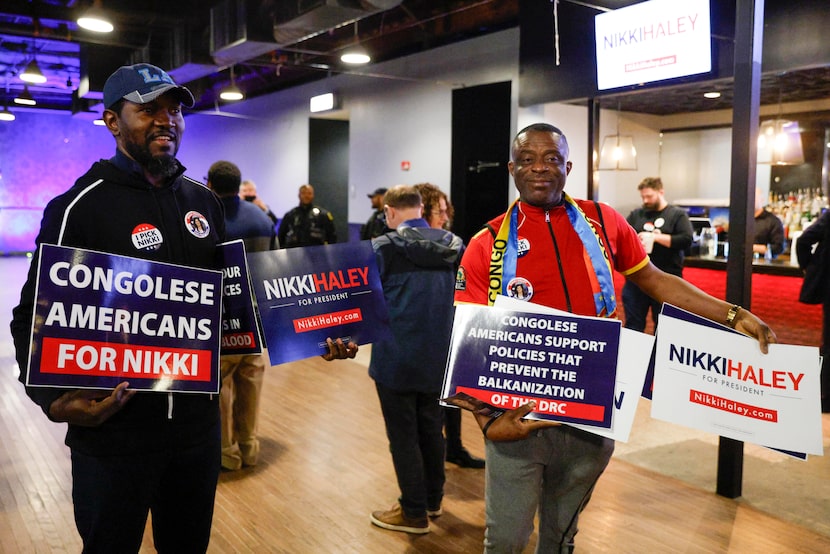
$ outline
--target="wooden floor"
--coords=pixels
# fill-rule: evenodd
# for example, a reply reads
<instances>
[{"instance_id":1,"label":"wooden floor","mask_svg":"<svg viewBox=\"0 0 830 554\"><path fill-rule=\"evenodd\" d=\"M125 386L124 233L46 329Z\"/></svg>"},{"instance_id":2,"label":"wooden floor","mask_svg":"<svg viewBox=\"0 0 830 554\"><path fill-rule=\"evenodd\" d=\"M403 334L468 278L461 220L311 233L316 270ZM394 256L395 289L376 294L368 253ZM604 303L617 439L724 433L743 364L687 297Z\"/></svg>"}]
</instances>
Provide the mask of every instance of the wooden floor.
<instances>
[{"instance_id":1,"label":"wooden floor","mask_svg":"<svg viewBox=\"0 0 830 554\"><path fill-rule=\"evenodd\" d=\"M406 554L474 553L482 551L484 478L481 470L460 469L448 463L444 515L432 521L432 533L417 537L376 528L369 523L369 512L392 505L398 494L376 394L365 369L369 348L363 349L356 360L327 363L317 358L271 368L266 376L260 434L262 441L261 463L257 467L221 474L209 553L315 553ZM614 457L581 519L576 551L588 553L714 552L759 553L787 552L830 553L830 537L762 512L742 501L731 500ZM4 334L0 346L0 552L80 552L80 542L73 524L68 450L62 444L64 427L50 422L25 396L17 382L10 338ZM20 286L16 276L11 288L7 262L0 260L2 308L8 322ZM482 438L469 414L463 416L465 444L473 453L483 455ZM141 552L153 552L151 536L147 535ZM817 485L816 495L827 491L826 480Z\"/></svg>"}]
</instances>

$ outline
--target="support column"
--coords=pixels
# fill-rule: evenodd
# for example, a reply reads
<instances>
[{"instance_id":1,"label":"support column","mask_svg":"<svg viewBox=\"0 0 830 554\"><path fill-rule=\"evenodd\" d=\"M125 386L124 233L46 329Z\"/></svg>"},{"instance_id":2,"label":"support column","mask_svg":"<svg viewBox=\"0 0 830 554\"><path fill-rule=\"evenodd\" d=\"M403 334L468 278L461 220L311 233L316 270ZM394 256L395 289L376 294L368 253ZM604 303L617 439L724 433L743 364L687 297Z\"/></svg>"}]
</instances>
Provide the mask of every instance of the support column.
<instances>
[{"instance_id":1,"label":"support column","mask_svg":"<svg viewBox=\"0 0 830 554\"><path fill-rule=\"evenodd\" d=\"M588 162L586 167L588 167L587 199L599 201L599 188L597 167L597 163L594 157L594 152L599 153L599 145L600 101L595 98L588 99Z\"/></svg>"},{"instance_id":2,"label":"support column","mask_svg":"<svg viewBox=\"0 0 830 554\"><path fill-rule=\"evenodd\" d=\"M754 233L754 215L761 70L763 32L764 0L737 0L736 9L735 50L730 204L729 247L726 294L727 301L750 308L751 303L752 249ZM717 477L717 493L728 498L738 498L742 493L743 455L743 442L721 437L719 443Z\"/></svg>"}]
</instances>

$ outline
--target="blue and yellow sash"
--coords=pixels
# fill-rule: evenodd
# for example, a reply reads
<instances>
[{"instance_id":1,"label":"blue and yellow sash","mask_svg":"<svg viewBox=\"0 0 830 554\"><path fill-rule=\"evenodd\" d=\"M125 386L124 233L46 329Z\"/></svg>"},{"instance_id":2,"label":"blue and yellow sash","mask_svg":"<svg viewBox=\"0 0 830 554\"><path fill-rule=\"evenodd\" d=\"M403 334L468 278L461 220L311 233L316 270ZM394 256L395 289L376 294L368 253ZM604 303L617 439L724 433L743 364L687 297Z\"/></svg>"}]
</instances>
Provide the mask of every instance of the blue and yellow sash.
<instances>
[{"instance_id":1,"label":"blue and yellow sash","mask_svg":"<svg viewBox=\"0 0 830 554\"><path fill-rule=\"evenodd\" d=\"M565 206L570 222L583 244L583 257L591 285L597 316L604 317L612 317L616 311L616 298L610 261L604 245L595 227L572 198L564 193ZM507 284L515 278L518 253L518 199L511 206L503 220L494 240L491 256L489 271L488 303L492 306L498 294L507 294Z\"/></svg>"}]
</instances>

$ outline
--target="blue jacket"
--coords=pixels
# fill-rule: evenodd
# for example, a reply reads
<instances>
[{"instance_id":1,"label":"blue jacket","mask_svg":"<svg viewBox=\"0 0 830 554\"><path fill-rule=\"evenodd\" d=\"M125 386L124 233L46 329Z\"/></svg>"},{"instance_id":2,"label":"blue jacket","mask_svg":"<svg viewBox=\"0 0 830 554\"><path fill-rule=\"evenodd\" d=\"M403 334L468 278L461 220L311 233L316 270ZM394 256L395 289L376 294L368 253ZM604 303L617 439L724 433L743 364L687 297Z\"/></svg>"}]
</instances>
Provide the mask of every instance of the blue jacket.
<instances>
[{"instance_id":1,"label":"blue jacket","mask_svg":"<svg viewBox=\"0 0 830 554\"><path fill-rule=\"evenodd\" d=\"M454 314L453 302L456 271L464 249L463 240L449 231L430 228L424 219L406 221L397 229L372 240L389 315L392 334L390 338L373 343L369 373L375 381L388 388L403 392L420 392L440 394L448 354Z\"/></svg>"},{"instance_id":2,"label":"blue jacket","mask_svg":"<svg viewBox=\"0 0 830 554\"><path fill-rule=\"evenodd\" d=\"M252 203L241 200L237 194L229 196L219 197L225 209L225 231L227 240L241 239L250 239L250 243L246 240L246 250L253 251L273 249L275 245L276 235L273 222L268 215L257 206ZM250 248L256 239L267 239L267 245L262 248Z\"/></svg>"}]
</instances>

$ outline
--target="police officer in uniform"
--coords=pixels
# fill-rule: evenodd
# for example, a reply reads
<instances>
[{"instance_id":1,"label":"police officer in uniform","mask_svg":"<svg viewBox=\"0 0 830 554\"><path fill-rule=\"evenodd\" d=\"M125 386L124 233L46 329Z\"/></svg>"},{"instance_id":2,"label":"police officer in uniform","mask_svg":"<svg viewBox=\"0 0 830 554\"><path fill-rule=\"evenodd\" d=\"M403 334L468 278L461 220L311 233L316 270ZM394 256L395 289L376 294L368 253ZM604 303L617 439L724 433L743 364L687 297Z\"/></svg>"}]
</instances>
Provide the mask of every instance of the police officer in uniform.
<instances>
[{"instance_id":1,"label":"police officer in uniform","mask_svg":"<svg viewBox=\"0 0 830 554\"><path fill-rule=\"evenodd\" d=\"M304 184L299 189L299 195L300 204L285 214L279 228L278 239L281 248L288 248L327 244L331 244L337 241L333 218L330 212L313 204L314 196L314 190L311 184Z\"/></svg>"}]
</instances>

